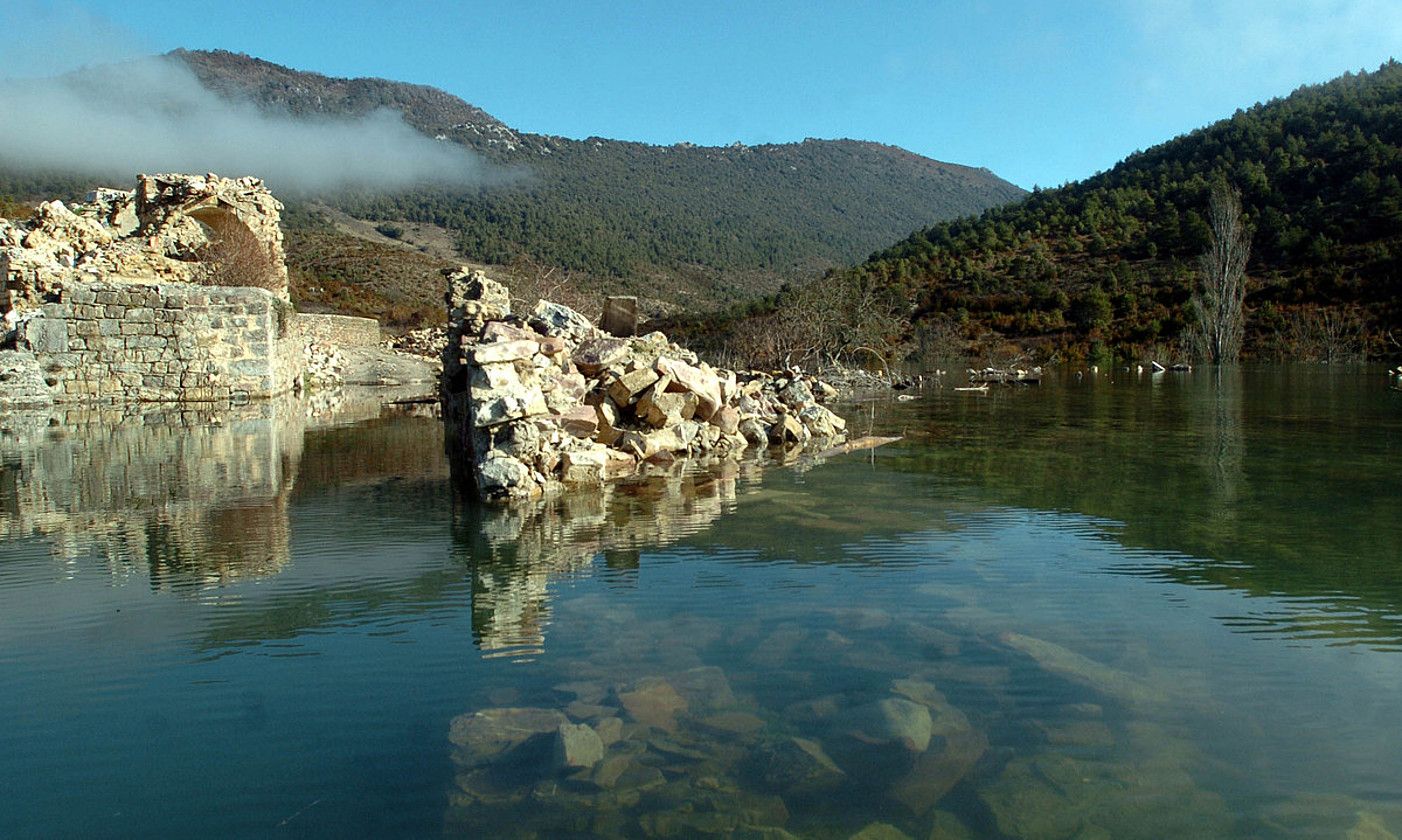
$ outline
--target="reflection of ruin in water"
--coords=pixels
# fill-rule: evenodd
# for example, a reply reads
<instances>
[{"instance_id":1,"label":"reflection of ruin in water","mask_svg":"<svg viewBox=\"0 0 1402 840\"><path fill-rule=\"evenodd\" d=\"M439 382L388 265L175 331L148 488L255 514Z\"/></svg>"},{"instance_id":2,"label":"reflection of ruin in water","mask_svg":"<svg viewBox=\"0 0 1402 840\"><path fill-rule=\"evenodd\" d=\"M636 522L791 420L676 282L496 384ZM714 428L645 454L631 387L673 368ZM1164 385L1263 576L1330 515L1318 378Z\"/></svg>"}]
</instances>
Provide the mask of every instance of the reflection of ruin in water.
<instances>
[{"instance_id":1,"label":"reflection of ruin in water","mask_svg":"<svg viewBox=\"0 0 1402 840\"><path fill-rule=\"evenodd\" d=\"M49 541L56 557L70 564L89 554L104 558L114 578L125 578L144 569L155 588L214 585L274 573L288 562L287 494L296 480L305 418L301 401L278 401L232 408L183 410L169 408L77 409L18 412L6 418L0 448L0 540L39 536Z\"/></svg>"},{"instance_id":2,"label":"reflection of ruin in water","mask_svg":"<svg viewBox=\"0 0 1402 840\"><path fill-rule=\"evenodd\" d=\"M288 499L300 472L305 431L322 426L379 416L381 403L336 392L235 406L76 408L10 412L0 422L0 540L46 539L58 561L70 564L91 556L103 559L115 580L145 573L154 588L206 587L275 574L289 562Z\"/></svg>"},{"instance_id":3,"label":"reflection of ruin in water","mask_svg":"<svg viewBox=\"0 0 1402 840\"><path fill-rule=\"evenodd\" d=\"M721 459L707 464L679 461L667 467L654 467L636 479L607 483L585 491L568 493L540 502L495 509L466 502L456 509L454 528L456 541L467 546L471 561L472 623L475 641L486 657L528 658L544 652L545 630L550 620L550 584L562 578L590 575L600 555L612 581L626 583L636 572L641 551L668 546L706 529L735 509L737 496L760 483L763 461Z\"/></svg>"}]
</instances>

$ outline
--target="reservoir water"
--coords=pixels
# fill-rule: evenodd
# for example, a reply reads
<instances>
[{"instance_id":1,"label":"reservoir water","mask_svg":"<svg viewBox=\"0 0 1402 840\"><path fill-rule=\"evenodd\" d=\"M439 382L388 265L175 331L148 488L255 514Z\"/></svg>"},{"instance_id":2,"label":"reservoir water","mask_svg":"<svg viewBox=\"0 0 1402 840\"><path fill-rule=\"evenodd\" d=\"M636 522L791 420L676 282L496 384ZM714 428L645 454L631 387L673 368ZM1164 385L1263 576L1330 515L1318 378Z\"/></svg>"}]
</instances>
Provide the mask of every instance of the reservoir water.
<instances>
[{"instance_id":1,"label":"reservoir water","mask_svg":"<svg viewBox=\"0 0 1402 840\"><path fill-rule=\"evenodd\" d=\"M1392 837L1402 835L1402 400L1376 368L1272 368L1142 376L1124 373L974 394L932 388L913 401L876 400L843 407L853 430L905 437L873 452L671 471L521 511L485 510L453 494L437 419L419 409L281 401L215 413L57 411L0 417L0 837L562 837L1146 837Z\"/></svg>"}]
</instances>

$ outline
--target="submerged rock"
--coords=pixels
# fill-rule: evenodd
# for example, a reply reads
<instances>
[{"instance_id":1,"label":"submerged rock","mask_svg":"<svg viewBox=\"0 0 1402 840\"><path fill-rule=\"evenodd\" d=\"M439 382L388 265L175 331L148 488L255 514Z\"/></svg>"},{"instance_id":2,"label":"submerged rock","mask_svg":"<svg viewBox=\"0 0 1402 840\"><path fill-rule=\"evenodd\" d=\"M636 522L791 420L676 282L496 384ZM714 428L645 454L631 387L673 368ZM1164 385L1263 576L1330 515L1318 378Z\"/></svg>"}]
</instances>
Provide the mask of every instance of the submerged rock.
<instances>
[{"instance_id":1,"label":"submerged rock","mask_svg":"<svg viewBox=\"0 0 1402 840\"><path fill-rule=\"evenodd\" d=\"M897 697L884 699L852 710L848 718L849 733L862 742L872 744L884 744L897 743L910 752L921 753L929 746L932 733L932 720L927 707L907 699Z\"/></svg>"},{"instance_id":2,"label":"submerged rock","mask_svg":"<svg viewBox=\"0 0 1402 840\"><path fill-rule=\"evenodd\" d=\"M727 677L721 668L713 666L702 666L684 671L672 676L671 681L677 692L687 703L689 710L695 714L730 708L736 704L736 700Z\"/></svg>"},{"instance_id":3,"label":"submerged rock","mask_svg":"<svg viewBox=\"0 0 1402 840\"><path fill-rule=\"evenodd\" d=\"M984 734L974 729L966 715L948 703L943 694L930 683L916 679L897 679L891 684L894 692L927 709L931 720L931 740L927 748L918 756L908 772L892 785L888 795L921 816L929 811L969 773L988 749L988 741Z\"/></svg>"},{"instance_id":4,"label":"submerged rock","mask_svg":"<svg viewBox=\"0 0 1402 840\"><path fill-rule=\"evenodd\" d=\"M568 720L558 710L537 708L494 708L465 714L453 719L450 725L449 739L455 748L453 755L455 761L461 766L474 767L492 763L502 759L527 742L541 736L553 735L561 726L568 725Z\"/></svg>"},{"instance_id":5,"label":"submerged rock","mask_svg":"<svg viewBox=\"0 0 1402 840\"><path fill-rule=\"evenodd\" d=\"M1263 825L1281 835L1320 837L1342 837L1348 840L1396 840L1402 830L1402 806L1378 801L1366 801L1342 794L1298 794L1268 807L1263 814Z\"/></svg>"},{"instance_id":6,"label":"submerged rock","mask_svg":"<svg viewBox=\"0 0 1402 840\"><path fill-rule=\"evenodd\" d=\"M1045 670L1089 687L1106 695L1136 705L1161 704L1167 700L1163 695L1140 680L1126 673L1090 659L1055 643L1013 632L1006 632L1000 638L1005 644L1031 657Z\"/></svg>"},{"instance_id":7,"label":"submerged rock","mask_svg":"<svg viewBox=\"0 0 1402 840\"><path fill-rule=\"evenodd\" d=\"M598 734L604 746L608 747L622 738L623 730L623 721L617 717L605 717L594 723L594 729Z\"/></svg>"},{"instance_id":8,"label":"submerged rock","mask_svg":"<svg viewBox=\"0 0 1402 840\"><path fill-rule=\"evenodd\" d=\"M987 750L989 741L982 733L969 728L942 736L917 758L911 770L891 787L890 796L917 814L923 815L936 805L971 771Z\"/></svg>"},{"instance_id":9,"label":"submerged rock","mask_svg":"<svg viewBox=\"0 0 1402 840\"><path fill-rule=\"evenodd\" d=\"M802 738L793 737L765 743L756 749L750 759L751 769L762 785L771 790L793 795L810 795L833 789L843 783L846 775L826 753L818 742Z\"/></svg>"},{"instance_id":10,"label":"submerged rock","mask_svg":"<svg viewBox=\"0 0 1402 840\"><path fill-rule=\"evenodd\" d=\"M660 677L648 677L638 681L631 686L616 693L619 703L632 719L640 723L668 731L676 729L676 714L688 708L688 703L667 680Z\"/></svg>"},{"instance_id":11,"label":"submerged rock","mask_svg":"<svg viewBox=\"0 0 1402 840\"><path fill-rule=\"evenodd\" d=\"M932 814L933 820L928 840L975 840L975 834L956 816L946 811L938 810Z\"/></svg>"},{"instance_id":12,"label":"submerged rock","mask_svg":"<svg viewBox=\"0 0 1402 840\"><path fill-rule=\"evenodd\" d=\"M697 720L697 724L703 729L723 735L734 736L743 736L752 734L764 728L765 722L762 718L746 712L733 711L714 714Z\"/></svg>"},{"instance_id":13,"label":"submerged rock","mask_svg":"<svg viewBox=\"0 0 1402 840\"><path fill-rule=\"evenodd\" d=\"M906 833L887 823L876 822L870 824L851 836L848 840L912 840Z\"/></svg>"},{"instance_id":14,"label":"submerged rock","mask_svg":"<svg viewBox=\"0 0 1402 840\"><path fill-rule=\"evenodd\" d=\"M1199 789L1184 768L1170 765L1085 761L1054 753L1049 753L1011 760L997 781L980 789L979 796L992 813L999 831L1014 838L1049 838L1098 836L1122 838L1213 837L1231 835L1234 822L1220 795Z\"/></svg>"},{"instance_id":15,"label":"submerged rock","mask_svg":"<svg viewBox=\"0 0 1402 840\"><path fill-rule=\"evenodd\" d=\"M659 809L645 815L638 822L645 835L652 837L696 837L700 836L773 838L777 840L793 836L779 827L789 818L787 808L779 797L758 795L738 790L707 790L682 783L673 783L655 794L661 805L675 803L675 807Z\"/></svg>"},{"instance_id":16,"label":"submerged rock","mask_svg":"<svg viewBox=\"0 0 1402 840\"><path fill-rule=\"evenodd\" d=\"M588 768L593 766L603 758L604 746L598 733L590 725L565 723L558 726L554 745L554 763L557 768L566 769Z\"/></svg>"}]
</instances>

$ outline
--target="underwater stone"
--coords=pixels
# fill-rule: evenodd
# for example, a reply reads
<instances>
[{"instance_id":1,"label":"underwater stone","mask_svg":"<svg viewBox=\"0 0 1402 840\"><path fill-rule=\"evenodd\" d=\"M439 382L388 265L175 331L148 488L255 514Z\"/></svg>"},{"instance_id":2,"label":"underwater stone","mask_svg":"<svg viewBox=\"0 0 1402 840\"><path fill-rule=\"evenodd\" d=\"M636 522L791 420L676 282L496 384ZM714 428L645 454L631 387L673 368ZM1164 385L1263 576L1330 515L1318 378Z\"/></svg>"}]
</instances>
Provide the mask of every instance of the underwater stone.
<instances>
[{"instance_id":1,"label":"underwater stone","mask_svg":"<svg viewBox=\"0 0 1402 840\"><path fill-rule=\"evenodd\" d=\"M491 763L501 758L535 737L550 734L569 721L557 710L534 708L494 708L466 714L454 718L450 725L449 740L456 748L454 758L460 765L470 767Z\"/></svg>"},{"instance_id":2,"label":"underwater stone","mask_svg":"<svg viewBox=\"0 0 1402 840\"><path fill-rule=\"evenodd\" d=\"M752 754L751 763L754 773L767 788L788 794L811 795L831 789L842 783L846 775L825 752L819 743L806 739L793 737L763 744Z\"/></svg>"},{"instance_id":3,"label":"underwater stone","mask_svg":"<svg viewBox=\"0 0 1402 840\"><path fill-rule=\"evenodd\" d=\"M903 698L887 698L853 710L849 722L854 737L863 742L875 744L898 743L911 752L923 752L928 748L932 733L932 721L929 711L925 706Z\"/></svg>"},{"instance_id":4,"label":"underwater stone","mask_svg":"<svg viewBox=\"0 0 1402 840\"><path fill-rule=\"evenodd\" d=\"M603 758L604 746L597 732L586 724L575 724L565 723L558 725L554 747L554 763L557 768L590 768Z\"/></svg>"},{"instance_id":5,"label":"underwater stone","mask_svg":"<svg viewBox=\"0 0 1402 840\"><path fill-rule=\"evenodd\" d=\"M605 717L595 722L594 727L605 747L607 747L620 740L622 736L623 722L619 717Z\"/></svg>"},{"instance_id":6,"label":"underwater stone","mask_svg":"<svg viewBox=\"0 0 1402 840\"><path fill-rule=\"evenodd\" d=\"M585 703L596 704L604 700L608 692L604 684L595 682L575 681L558 684L552 687L554 691L574 695L577 700Z\"/></svg>"},{"instance_id":7,"label":"underwater stone","mask_svg":"<svg viewBox=\"0 0 1402 840\"><path fill-rule=\"evenodd\" d=\"M686 702L693 713L698 713L729 708L736 704L736 699L724 671L717 666L700 666L674 675L671 679L672 685Z\"/></svg>"},{"instance_id":8,"label":"underwater stone","mask_svg":"<svg viewBox=\"0 0 1402 840\"><path fill-rule=\"evenodd\" d=\"M958 817L951 813L941 810L937 810L932 814L933 820L928 840L975 840L975 835Z\"/></svg>"},{"instance_id":9,"label":"underwater stone","mask_svg":"<svg viewBox=\"0 0 1402 840\"><path fill-rule=\"evenodd\" d=\"M737 736L749 735L765 727L765 721L757 716L746 712L732 711L714 714L701 719L696 723L704 729L723 734Z\"/></svg>"},{"instance_id":10,"label":"underwater stone","mask_svg":"<svg viewBox=\"0 0 1402 840\"><path fill-rule=\"evenodd\" d=\"M1167 701L1163 694L1132 675L1095 661L1055 643L1013 632L1004 632L999 641L1033 658L1044 670L1089 687L1106 695L1135 705L1148 705L1161 704Z\"/></svg>"},{"instance_id":11,"label":"underwater stone","mask_svg":"<svg viewBox=\"0 0 1402 840\"><path fill-rule=\"evenodd\" d=\"M568 717L577 720L595 720L613 715L617 711L614 707L587 703L580 701L574 701L567 705L564 710Z\"/></svg>"},{"instance_id":12,"label":"underwater stone","mask_svg":"<svg viewBox=\"0 0 1402 840\"><path fill-rule=\"evenodd\" d=\"M1190 773L1176 761L1116 762L1084 761L1053 752L1011 760L997 781L981 788L978 794L993 815L1000 832L1016 838L1035 838L1085 836L1128 837L1228 836L1233 833L1234 820L1220 795L1198 788Z\"/></svg>"},{"instance_id":13,"label":"underwater stone","mask_svg":"<svg viewBox=\"0 0 1402 840\"><path fill-rule=\"evenodd\" d=\"M903 804L916 814L924 815L941 800L970 772L987 750L988 742L984 734L969 728L937 738L929 748L917 758L910 772L892 786L889 796Z\"/></svg>"},{"instance_id":14,"label":"underwater stone","mask_svg":"<svg viewBox=\"0 0 1402 840\"><path fill-rule=\"evenodd\" d=\"M870 824L851 836L850 840L911 840L910 836L889 824L877 822Z\"/></svg>"},{"instance_id":15,"label":"underwater stone","mask_svg":"<svg viewBox=\"0 0 1402 840\"><path fill-rule=\"evenodd\" d=\"M635 721L672 732L676 726L675 714L687 710L688 704L668 681L660 677L649 677L640 680L628 689L619 691L617 695L620 704Z\"/></svg>"}]
</instances>

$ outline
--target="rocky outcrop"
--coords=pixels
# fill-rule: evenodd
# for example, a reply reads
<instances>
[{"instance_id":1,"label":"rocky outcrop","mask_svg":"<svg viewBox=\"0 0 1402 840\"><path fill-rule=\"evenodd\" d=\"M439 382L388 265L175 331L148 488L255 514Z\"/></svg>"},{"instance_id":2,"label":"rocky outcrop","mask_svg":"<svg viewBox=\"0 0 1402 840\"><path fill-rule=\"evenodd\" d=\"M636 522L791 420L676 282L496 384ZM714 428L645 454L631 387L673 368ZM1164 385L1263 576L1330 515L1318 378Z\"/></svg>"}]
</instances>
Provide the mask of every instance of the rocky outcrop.
<instances>
[{"instance_id":1,"label":"rocky outcrop","mask_svg":"<svg viewBox=\"0 0 1402 840\"><path fill-rule=\"evenodd\" d=\"M460 476L470 478L481 498L489 500L530 499L569 485L588 485L634 473L643 462L663 463L690 456L739 457L749 446L804 445L816 439L831 443L844 437L845 421L820 403L814 392L831 395L833 390L795 370L782 375L714 369L658 332L636 337L607 336L577 311L543 300L526 319L511 315L508 289L479 272L448 272L449 331L443 362L442 394L450 455Z\"/></svg>"}]
</instances>

